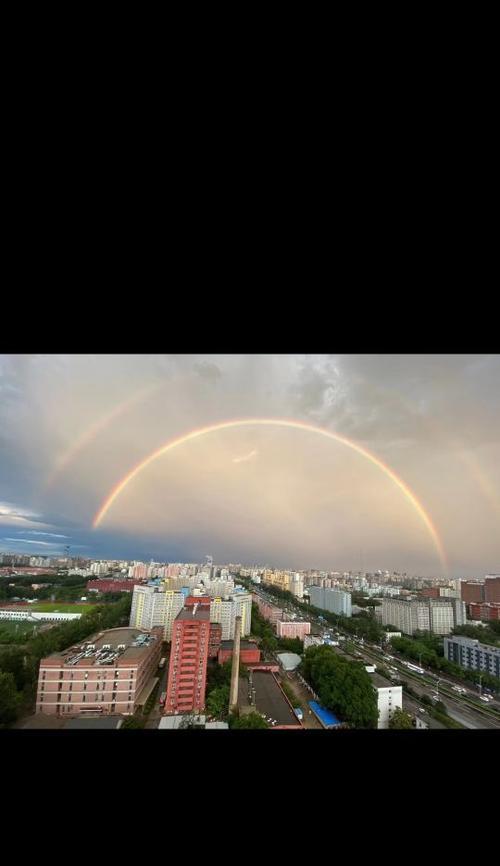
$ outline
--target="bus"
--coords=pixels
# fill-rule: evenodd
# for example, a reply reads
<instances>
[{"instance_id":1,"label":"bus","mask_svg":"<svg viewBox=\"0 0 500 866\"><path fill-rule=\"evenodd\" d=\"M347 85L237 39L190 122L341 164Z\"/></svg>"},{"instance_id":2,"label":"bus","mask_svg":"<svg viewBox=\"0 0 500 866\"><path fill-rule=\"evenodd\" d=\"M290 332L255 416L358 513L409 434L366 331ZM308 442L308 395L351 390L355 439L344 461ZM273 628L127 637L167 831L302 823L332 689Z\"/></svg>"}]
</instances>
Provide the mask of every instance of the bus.
<instances>
[{"instance_id":1,"label":"bus","mask_svg":"<svg viewBox=\"0 0 500 866\"><path fill-rule=\"evenodd\" d=\"M166 659L167 658L161 658L160 662L159 663L159 669L163 669L165 665Z\"/></svg>"}]
</instances>

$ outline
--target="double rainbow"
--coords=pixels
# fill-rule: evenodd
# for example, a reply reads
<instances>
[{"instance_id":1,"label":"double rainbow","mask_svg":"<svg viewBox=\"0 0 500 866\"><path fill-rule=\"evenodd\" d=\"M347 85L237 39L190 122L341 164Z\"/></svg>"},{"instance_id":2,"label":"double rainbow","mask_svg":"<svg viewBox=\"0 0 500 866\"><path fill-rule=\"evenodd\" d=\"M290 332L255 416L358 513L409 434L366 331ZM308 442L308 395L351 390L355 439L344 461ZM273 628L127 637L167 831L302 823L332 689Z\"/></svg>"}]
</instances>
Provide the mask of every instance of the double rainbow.
<instances>
[{"instance_id":1,"label":"double rainbow","mask_svg":"<svg viewBox=\"0 0 500 866\"><path fill-rule=\"evenodd\" d=\"M448 569L444 548L436 528L421 502L405 482L386 464L375 455L360 445L344 437L319 427L295 420L254 418L249 418L221 422L192 431L167 442L141 461L118 482L108 495L93 520L93 528L97 528L101 523L115 501L135 477L158 458L173 450L183 444L217 431L248 426L275 426L303 430L320 435L344 445L366 458L377 467L400 489L411 504L426 527L432 539L445 573Z\"/></svg>"}]
</instances>

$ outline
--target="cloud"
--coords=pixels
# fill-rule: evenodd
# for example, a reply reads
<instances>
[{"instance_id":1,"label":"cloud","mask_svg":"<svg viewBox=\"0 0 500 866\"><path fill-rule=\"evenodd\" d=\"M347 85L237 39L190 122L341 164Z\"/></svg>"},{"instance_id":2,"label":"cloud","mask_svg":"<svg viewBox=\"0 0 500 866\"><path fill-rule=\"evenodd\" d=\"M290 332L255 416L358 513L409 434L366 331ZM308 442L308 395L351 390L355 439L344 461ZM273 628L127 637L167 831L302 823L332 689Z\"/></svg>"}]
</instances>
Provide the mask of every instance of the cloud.
<instances>
[{"instance_id":1,"label":"cloud","mask_svg":"<svg viewBox=\"0 0 500 866\"><path fill-rule=\"evenodd\" d=\"M5 541L10 542L17 544L22 544L20 543L35 545L39 546L58 547L58 549L61 545L54 543L39 541L35 541L23 538L17 538L19 539L5 537L1 540Z\"/></svg>"},{"instance_id":2,"label":"cloud","mask_svg":"<svg viewBox=\"0 0 500 866\"><path fill-rule=\"evenodd\" d=\"M70 537L66 535L54 533L33 530L29 531L26 531L26 534L31 535L49 536L57 538L69 539Z\"/></svg>"},{"instance_id":3,"label":"cloud","mask_svg":"<svg viewBox=\"0 0 500 866\"><path fill-rule=\"evenodd\" d=\"M222 375L220 368L214 363L209 363L205 361L205 362L195 364L194 368L200 377L204 378L213 383L220 379Z\"/></svg>"},{"instance_id":4,"label":"cloud","mask_svg":"<svg viewBox=\"0 0 500 866\"><path fill-rule=\"evenodd\" d=\"M234 463L238 463L245 462L249 460L258 454L258 451L255 449L250 452L250 453L246 455L241 457L233 458L232 462Z\"/></svg>"},{"instance_id":5,"label":"cloud","mask_svg":"<svg viewBox=\"0 0 500 866\"><path fill-rule=\"evenodd\" d=\"M227 430L189 442L148 468L114 504L107 523L95 533L91 529L92 517L112 489L135 466L169 440L221 421L245 417L293 418L320 426L363 444L391 466L413 489L428 509L457 565L478 576L500 558L497 493L500 489L500 355L294 355L94 354L0 356L0 531L47 542L70 539L96 556L162 557L189 560L213 547L216 558L325 566L353 565L359 538L390 568L396 563L429 570L428 543L398 518L398 501L359 457L351 459L344 449L305 432L261 429ZM50 489L46 489L47 476L60 466L63 455L69 455ZM252 461L252 472L235 471L233 464ZM362 509L371 512L368 522L355 524Z\"/></svg>"}]
</instances>

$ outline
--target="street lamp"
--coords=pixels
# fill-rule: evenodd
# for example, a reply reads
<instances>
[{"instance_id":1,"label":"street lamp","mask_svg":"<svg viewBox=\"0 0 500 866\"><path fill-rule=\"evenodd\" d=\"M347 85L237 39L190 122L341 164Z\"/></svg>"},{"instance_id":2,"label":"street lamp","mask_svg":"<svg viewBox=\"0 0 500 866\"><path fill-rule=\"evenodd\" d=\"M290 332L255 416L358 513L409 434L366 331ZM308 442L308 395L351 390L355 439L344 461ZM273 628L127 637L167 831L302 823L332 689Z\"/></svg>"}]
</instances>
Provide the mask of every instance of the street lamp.
<instances>
[{"instance_id":1,"label":"street lamp","mask_svg":"<svg viewBox=\"0 0 500 866\"><path fill-rule=\"evenodd\" d=\"M479 690L480 698L482 695L482 679L483 675L481 673L479 676L480 683L479 681Z\"/></svg>"}]
</instances>

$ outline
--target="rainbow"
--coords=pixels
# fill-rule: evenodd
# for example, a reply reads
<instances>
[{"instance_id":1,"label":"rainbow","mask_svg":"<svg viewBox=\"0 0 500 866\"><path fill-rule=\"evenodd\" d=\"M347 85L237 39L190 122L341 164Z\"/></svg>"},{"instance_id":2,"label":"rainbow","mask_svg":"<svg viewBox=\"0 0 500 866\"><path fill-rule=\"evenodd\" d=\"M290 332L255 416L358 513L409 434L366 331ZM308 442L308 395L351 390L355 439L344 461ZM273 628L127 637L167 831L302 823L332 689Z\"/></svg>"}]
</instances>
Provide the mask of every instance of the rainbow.
<instances>
[{"instance_id":1,"label":"rainbow","mask_svg":"<svg viewBox=\"0 0 500 866\"><path fill-rule=\"evenodd\" d=\"M95 516L92 525L94 529L99 526L115 501L135 477L158 458L183 444L214 432L246 426L274 426L302 430L317 434L342 444L366 458L377 467L400 489L411 504L426 527L432 539L444 571L448 569L444 548L438 533L423 505L405 482L387 465L375 455L355 442L317 426L294 420L278 419L249 418L221 422L192 431L167 442L136 465L122 480L118 482L108 495Z\"/></svg>"},{"instance_id":2,"label":"rainbow","mask_svg":"<svg viewBox=\"0 0 500 866\"><path fill-rule=\"evenodd\" d=\"M142 401L162 387L163 383L150 385L135 392L132 396L116 405L104 415L99 417L88 429L84 430L76 440L64 453L57 458L55 465L45 482L45 489L49 489L61 474L83 449L87 446L116 419L137 404Z\"/></svg>"}]
</instances>

